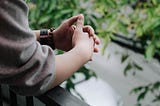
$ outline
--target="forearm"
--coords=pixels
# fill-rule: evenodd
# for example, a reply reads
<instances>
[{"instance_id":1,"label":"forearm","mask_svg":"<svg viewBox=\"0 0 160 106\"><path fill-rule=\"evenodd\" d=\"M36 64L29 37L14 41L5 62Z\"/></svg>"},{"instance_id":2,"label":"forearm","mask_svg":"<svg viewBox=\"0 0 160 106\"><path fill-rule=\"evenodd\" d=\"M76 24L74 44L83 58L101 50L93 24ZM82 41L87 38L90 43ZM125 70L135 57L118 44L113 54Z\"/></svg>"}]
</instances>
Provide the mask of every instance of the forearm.
<instances>
[{"instance_id":1,"label":"forearm","mask_svg":"<svg viewBox=\"0 0 160 106\"><path fill-rule=\"evenodd\" d=\"M71 50L61 55L57 55L55 58L56 75L56 77L54 83L53 83L51 88L52 88L60 84L67 79L75 72L84 64L87 62L87 58L84 57L86 56L80 56L84 53L81 53L80 49L77 45L77 47L75 47ZM40 30L35 30L32 32L34 32L36 36L38 41L39 41L40 37ZM83 57L85 58L82 58Z\"/></svg>"},{"instance_id":2,"label":"forearm","mask_svg":"<svg viewBox=\"0 0 160 106\"><path fill-rule=\"evenodd\" d=\"M83 54L78 47L76 47L74 48L68 52L65 53L61 55L57 55L55 59L56 74L56 78L52 87L52 88L60 84L67 79L75 72L84 64L89 60L84 56L82 56Z\"/></svg>"}]
</instances>

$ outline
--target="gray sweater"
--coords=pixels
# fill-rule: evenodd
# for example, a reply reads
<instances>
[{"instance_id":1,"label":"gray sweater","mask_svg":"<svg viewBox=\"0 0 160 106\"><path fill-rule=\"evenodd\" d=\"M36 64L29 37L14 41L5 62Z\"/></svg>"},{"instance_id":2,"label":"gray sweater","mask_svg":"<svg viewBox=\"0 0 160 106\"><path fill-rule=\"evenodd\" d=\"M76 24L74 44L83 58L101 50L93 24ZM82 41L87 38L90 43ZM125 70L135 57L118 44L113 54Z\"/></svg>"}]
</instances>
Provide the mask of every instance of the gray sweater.
<instances>
[{"instance_id":1,"label":"gray sweater","mask_svg":"<svg viewBox=\"0 0 160 106\"><path fill-rule=\"evenodd\" d=\"M53 82L55 77L55 61L54 52L50 47L45 45L41 45L36 41L36 37L29 27L28 20L28 8L23 0L0 0L0 84L6 84L11 86L13 90L22 95L39 95L47 91Z\"/></svg>"}]
</instances>

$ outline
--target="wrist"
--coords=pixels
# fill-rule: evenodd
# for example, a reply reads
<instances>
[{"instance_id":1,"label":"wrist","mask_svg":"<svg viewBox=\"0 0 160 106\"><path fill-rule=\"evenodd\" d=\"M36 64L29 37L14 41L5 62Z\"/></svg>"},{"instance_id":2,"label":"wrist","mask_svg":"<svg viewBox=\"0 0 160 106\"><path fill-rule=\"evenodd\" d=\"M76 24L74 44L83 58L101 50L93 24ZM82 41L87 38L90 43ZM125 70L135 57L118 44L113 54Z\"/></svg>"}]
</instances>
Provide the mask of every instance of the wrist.
<instances>
[{"instance_id":1,"label":"wrist","mask_svg":"<svg viewBox=\"0 0 160 106\"><path fill-rule=\"evenodd\" d=\"M56 49L55 48L54 36L53 33L54 29L52 28L48 29L50 30L44 29L40 30L40 34L39 41L42 45L49 45L52 49Z\"/></svg>"},{"instance_id":2,"label":"wrist","mask_svg":"<svg viewBox=\"0 0 160 106\"><path fill-rule=\"evenodd\" d=\"M76 45L75 44L74 48L76 52L77 55L78 53L78 55L82 60L83 61L86 63L87 62L91 59L92 55L91 51L93 51L88 49L87 49L85 45L84 44L80 44L80 43Z\"/></svg>"},{"instance_id":3,"label":"wrist","mask_svg":"<svg viewBox=\"0 0 160 106\"><path fill-rule=\"evenodd\" d=\"M50 31L50 30L47 31L51 33L53 34L52 35L54 39L54 47L57 48L58 43L57 45L58 41L57 37L58 33L57 35L57 29L56 29L51 32Z\"/></svg>"}]
</instances>

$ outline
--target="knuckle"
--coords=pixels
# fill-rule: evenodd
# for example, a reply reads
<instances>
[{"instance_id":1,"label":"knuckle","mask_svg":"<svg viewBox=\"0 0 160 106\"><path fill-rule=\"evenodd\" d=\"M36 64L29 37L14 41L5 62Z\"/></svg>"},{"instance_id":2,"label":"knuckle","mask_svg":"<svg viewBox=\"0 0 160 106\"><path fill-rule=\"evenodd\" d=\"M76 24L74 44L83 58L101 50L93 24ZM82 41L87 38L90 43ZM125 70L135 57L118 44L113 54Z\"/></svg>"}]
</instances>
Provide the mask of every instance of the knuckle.
<instances>
[{"instance_id":1,"label":"knuckle","mask_svg":"<svg viewBox=\"0 0 160 106\"><path fill-rule=\"evenodd\" d=\"M92 26L88 25L85 26L89 28L89 29L93 29Z\"/></svg>"},{"instance_id":2,"label":"knuckle","mask_svg":"<svg viewBox=\"0 0 160 106\"><path fill-rule=\"evenodd\" d=\"M94 30L92 26L88 25L87 26L87 30L90 31L94 32Z\"/></svg>"}]
</instances>

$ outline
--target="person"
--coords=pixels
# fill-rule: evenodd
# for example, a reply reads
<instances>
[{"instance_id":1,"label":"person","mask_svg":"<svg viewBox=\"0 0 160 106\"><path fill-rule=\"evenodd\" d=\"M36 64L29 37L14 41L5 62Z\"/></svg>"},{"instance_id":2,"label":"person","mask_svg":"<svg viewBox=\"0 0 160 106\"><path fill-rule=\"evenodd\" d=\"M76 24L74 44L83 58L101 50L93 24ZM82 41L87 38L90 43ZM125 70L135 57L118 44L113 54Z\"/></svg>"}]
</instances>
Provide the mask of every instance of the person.
<instances>
[{"instance_id":1,"label":"person","mask_svg":"<svg viewBox=\"0 0 160 106\"><path fill-rule=\"evenodd\" d=\"M100 42L99 38L94 34L94 29L88 25L84 25L84 16L81 14L70 18L64 21L57 29L53 30L54 29L47 30L47 35L45 30L37 30L33 31L29 28L28 19L28 8L24 0L0 0L0 50L1 48L0 57L0 84L6 84L10 86L15 92L21 95L29 96L33 96L40 95L60 84L67 79L83 65L92 59L93 52L98 52L98 50L95 46L95 44L99 44ZM54 51L54 47L61 50L65 51L65 53L60 55L55 55ZM47 36L43 38L43 34L44 32ZM47 42L43 42L41 41L49 41ZM41 42L46 44L40 44Z\"/></svg>"}]
</instances>

